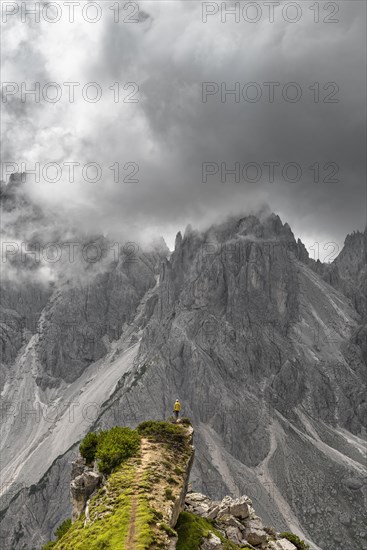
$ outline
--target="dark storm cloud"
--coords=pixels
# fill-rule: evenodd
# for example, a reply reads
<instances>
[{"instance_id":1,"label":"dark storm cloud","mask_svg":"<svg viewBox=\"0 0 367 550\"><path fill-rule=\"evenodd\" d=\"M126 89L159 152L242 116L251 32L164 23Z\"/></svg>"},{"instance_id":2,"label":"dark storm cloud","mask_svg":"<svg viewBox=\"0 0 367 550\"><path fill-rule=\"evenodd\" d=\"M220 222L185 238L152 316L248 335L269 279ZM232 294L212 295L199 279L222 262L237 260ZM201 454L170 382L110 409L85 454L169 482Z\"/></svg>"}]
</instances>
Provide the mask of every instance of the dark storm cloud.
<instances>
[{"instance_id":1,"label":"dark storm cloud","mask_svg":"<svg viewBox=\"0 0 367 550\"><path fill-rule=\"evenodd\" d=\"M314 23L313 2L301 2L303 17L296 23L288 23L282 16L283 3L274 9L275 21L271 24L265 15L258 23L234 22L230 16L225 24L221 22L220 13L202 22L202 4L193 2L143 3L144 15L138 25L115 24L111 16L95 26L86 27L83 40L74 29L69 46L90 48L90 55L67 71L69 80L96 81L106 88L114 82L136 82L139 86L139 103L131 104L102 101L95 105L59 105L56 117L47 105L38 129L42 145L42 124L56 129L57 143L66 158L77 155L79 159L109 166L118 161L135 160L139 166L139 184L114 184L109 177L99 185L90 186L85 182L52 190L42 187L34 190L37 197L52 202L55 198L87 225L93 212L93 224L110 231L121 227L134 233L158 229L168 232L187 223L203 224L218 220L230 213L246 211L265 201L309 243L313 240L341 242L347 232L365 226L365 44L366 40L365 3L339 1L338 23L323 23L326 12L321 11L319 23ZM233 168L235 164L258 163L264 175L259 182L233 182L231 175L221 184L219 172L202 183L202 165L208 162ZM256 103L240 97L238 104L230 94L223 103L219 92L202 101L203 82L212 82L233 89L237 81L241 89L251 82L260 88L262 96ZM280 170L288 163L297 163L303 170L299 182L286 181ZM291 102L282 96L283 85L294 82L303 94L299 101ZM66 71L59 71L51 48L46 64L52 79L62 78ZM268 162L276 162L274 183L268 181ZM274 89L274 102L269 102L269 82L280 83ZM15 159L25 152L12 143L12 155ZM292 98L296 88L291 86L284 90ZM50 154L46 138L43 155ZM315 182L317 166L318 162L320 181ZM322 182L329 175L335 182ZM246 88L251 98L255 88ZM318 86L321 99L315 101ZM37 123L27 111L27 119ZM328 97L338 101L325 103ZM325 83L335 83L324 90Z\"/></svg>"}]
</instances>

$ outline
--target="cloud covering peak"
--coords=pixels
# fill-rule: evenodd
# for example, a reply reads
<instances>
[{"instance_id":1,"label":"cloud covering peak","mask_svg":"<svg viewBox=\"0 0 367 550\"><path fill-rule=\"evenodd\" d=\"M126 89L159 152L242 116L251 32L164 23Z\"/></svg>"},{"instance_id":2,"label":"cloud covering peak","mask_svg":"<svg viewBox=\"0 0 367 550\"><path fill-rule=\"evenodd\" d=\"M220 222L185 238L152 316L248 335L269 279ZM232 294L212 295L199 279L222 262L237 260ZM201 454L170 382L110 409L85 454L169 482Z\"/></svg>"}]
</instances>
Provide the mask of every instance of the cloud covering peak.
<instances>
[{"instance_id":1,"label":"cloud covering peak","mask_svg":"<svg viewBox=\"0 0 367 550\"><path fill-rule=\"evenodd\" d=\"M190 222L196 226L203 226L268 203L307 243L335 241L341 245L347 232L365 227L365 199L365 4L357 1L328 3L315 13L315 2L274 2L272 7L259 1L257 12L252 3L226 3L233 13L223 13L222 3L210 2L155 2L119 3L119 10L108 2L83 3L75 8L73 24L63 2L60 20L51 24L41 11L39 23L30 15L22 23L21 14L8 15L4 30L3 89L5 93L3 129L3 178L10 174L12 162L16 168L37 171L27 185L34 201L59 212L88 231L110 232L131 231L132 235L164 234L171 246L175 232ZM88 20L101 15L95 23Z\"/></svg>"}]
</instances>

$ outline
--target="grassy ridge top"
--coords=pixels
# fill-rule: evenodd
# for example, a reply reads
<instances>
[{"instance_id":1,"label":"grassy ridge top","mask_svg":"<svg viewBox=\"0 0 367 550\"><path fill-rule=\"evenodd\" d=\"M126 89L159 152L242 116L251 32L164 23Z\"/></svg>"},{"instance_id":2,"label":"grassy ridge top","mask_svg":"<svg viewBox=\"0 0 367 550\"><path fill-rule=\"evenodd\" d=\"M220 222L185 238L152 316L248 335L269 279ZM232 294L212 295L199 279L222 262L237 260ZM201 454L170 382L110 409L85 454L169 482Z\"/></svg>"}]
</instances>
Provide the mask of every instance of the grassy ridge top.
<instances>
[{"instance_id":1,"label":"grassy ridge top","mask_svg":"<svg viewBox=\"0 0 367 550\"><path fill-rule=\"evenodd\" d=\"M182 512L179 517L176 527L178 538L176 550L200 550L204 539L209 537L212 534L216 535L220 540L222 544L222 548L226 550L251 550L251 547L240 546L226 539L214 526L214 522L208 519L203 518L188 512Z\"/></svg>"},{"instance_id":2,"label":"grassy ridge top","mask_svg":"<svg viewBox=\"0 0 367 550\"><path fill-rule=\"evenodd\" d=\"M106 482L90 500L87 517L84 513L61 537L58 541L49 543L44 548L51 548L55 550L120 550L131 548L142 550L153 548L167 548L170 536L176 534L169 524L172 516L172 508L177 505L186 482L188 464L192 455L191 432L186 424L173 424L161 421L150 421L141 423L135 431L128 428L113 428L105 432L89 433L80 444L81 453L89 463L97 459L98 469L108 476Z\"/></svg>"}]
</instances>

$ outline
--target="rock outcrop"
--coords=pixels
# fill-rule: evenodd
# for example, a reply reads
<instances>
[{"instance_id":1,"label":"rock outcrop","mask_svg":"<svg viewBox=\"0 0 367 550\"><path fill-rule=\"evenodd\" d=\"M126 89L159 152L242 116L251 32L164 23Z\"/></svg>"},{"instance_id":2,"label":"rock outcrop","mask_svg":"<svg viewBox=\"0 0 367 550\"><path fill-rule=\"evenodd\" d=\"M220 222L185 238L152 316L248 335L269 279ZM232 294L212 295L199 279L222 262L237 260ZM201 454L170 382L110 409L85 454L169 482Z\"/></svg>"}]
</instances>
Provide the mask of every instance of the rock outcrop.
<instances>
[{"instance_id":1,"label":"rock outcrop","mask_svg":"<svg viewBox=\"0 0 367 550\"><path fill-rule=\"evenodd\" d=\"M100 485L103 477L94 469L88 468L83 459L78 458L72 465L72 479L70 485L70 490L72 509L72 522L75 522L85 510L88 501L98 488Z\"/></svg>"},{"instance_id":2,"label":"rock outcrop","mask_svg":"<svg viewBox=\"0 0 367 550\"><path fill-rule=\"evenodd\" d=\"M224 538L240 548L254 548L260 550L297 550L297 547L281 534L276 532L273 528L265 527L260 517L257 516L253 507L251 499L245 495L235 499L229 496L225 496L221 501L213 501L205 495L198 493L188 493L186 497L185 506L185 510L191 513L214 521L213 525ZM225 548L223 541L212 532L209 537L202 542L201 546L201 550L220 550Z\"/></svg>"}]
</instances>

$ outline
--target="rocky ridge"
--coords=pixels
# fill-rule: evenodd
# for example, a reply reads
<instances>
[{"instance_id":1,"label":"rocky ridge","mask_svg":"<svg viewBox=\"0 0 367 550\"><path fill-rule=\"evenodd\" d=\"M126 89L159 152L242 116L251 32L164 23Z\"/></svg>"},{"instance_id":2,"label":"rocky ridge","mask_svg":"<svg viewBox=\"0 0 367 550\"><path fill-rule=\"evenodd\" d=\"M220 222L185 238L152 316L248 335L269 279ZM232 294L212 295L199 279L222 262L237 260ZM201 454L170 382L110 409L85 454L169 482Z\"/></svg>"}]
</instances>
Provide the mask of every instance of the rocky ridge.
<instances>
[{"instance_id":1,"label":"rocky ridge","mask_svg":"<svg viewBox=\"0 0 367 550\"><path fill-rule=\"evenodd\" d=\"M86 463L85 459L78 457L72 464L72 477L70 485L70 493L72 509L72 525L64 536L57 541L46 544L45 549L68 550L87 547L93 550L103 547L117 550L148 549L158 548L172 550L176 547L177 536L173 529L184 506L190 472L194 457L193 436L193 428L188 424L178 423L171 428L167 422L150 422L147 429L149 433L141 437L139 453L114 468L111 474L100 473L98 466L99 462L95 461L92 467Z\"/></svg>"},{"instance_id":2,"label":"rocky ridge","mask_svg":"<svg viewBox=\"0 0 367 550\"><path fill-rule=\"evenodd\" d=\"M57 541L46 544L43 549L65 550L88 547L92 550L101 547L102 541L105 548L125 550L143 549L147 550L185 548L192 550L233 550L241 548L249 550L293 550L309 548L292 533L278 533L272 528L264 526L260 517L256 515L251 499L244 495L238 498L226 496L220 501L213 501L203 494L188 491L189 476L194 457L193 430L190 424L178 422L172 431L167 423L148 422L140 426L148 425L149 434L141 439L139 455L128 460L115 468L107 477L99 471L97 459L93 464L87 464L86 459L79 456L72 464L70 491L72 510L72 521ZM203 517L206 522L201 533L192 522L189 529L182 527L189 516L191 522ZM178 443L178 435L185 437L185 443Z\"/></svg>"},{"instance_id":3,"label":"rocky ridge","mask_svg":"<svg viewBox=\"0 0 367 550\"><path fill-rule=\"evenodd\" d=\"M239 548L243 548L261 550L297 550L297 546L292 543L280 533L273 528L265 526L262 521L253 508L251 499L245 495L237 498L226 496L220 501L213 501L205 495L198 493L187 493L185 503L185 510L191 513L207 519L212 520L215 527L223 537L234 544ZM221 550L225 548L223 541L212 532L206 541L205 539L201 546L201 550ZM305 544L303 548L308 548Z\"/></svg>"}]
</instances>

